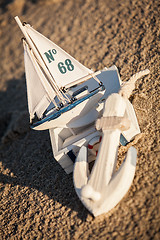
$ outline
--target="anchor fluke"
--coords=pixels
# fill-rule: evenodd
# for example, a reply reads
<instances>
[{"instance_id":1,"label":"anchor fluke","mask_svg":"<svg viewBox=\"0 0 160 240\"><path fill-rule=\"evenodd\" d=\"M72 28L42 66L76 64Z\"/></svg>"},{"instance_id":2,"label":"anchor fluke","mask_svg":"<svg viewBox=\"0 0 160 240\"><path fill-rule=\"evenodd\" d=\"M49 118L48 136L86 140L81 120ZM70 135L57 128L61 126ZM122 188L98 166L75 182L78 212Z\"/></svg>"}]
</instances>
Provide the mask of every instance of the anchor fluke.
<instances>
[{"instance_id":1,"label":"anchor fluke","mask_svg":"<svg viewBox=\"0 0 160 240\"><path fill-rule=\"evenodd\" d=\"M100 193L95 191L92 187L93 186L91 186L87 184L87 186L86 184L83 188L82 186L81 194L83 198L86 198L96 202L97 201L99 201L101 197L101 194Z\"/></svg>"},{"instance_id":2,"label":"anchor fluke","mask_svg":"<svg viewBox=\"0 0 160 240\"><path fill-rule=\"evenodd\" d=\"M122 164L118 170L112 177L109 183L103 189L102 193L100 194L95 193L92 187L86 183L87 184L85 186L83 181L85 178L85 182L87 182L88 176L87 178L87 174L86 170L85 173L79 164L81 163L76 161L75 165L74 174L74 184L76 192L78 196L83 203L86 208L95 216L97 216L101 214L106 213L116 206L122 199L125 195L129 189L132 183L135 174L136 164L137 152L135 148L134 147L130 147L127 153L126 159L124 160ZM77 155L82 159L82 155L85 153L81 151L80 154L81 156ZM80 178L77 179L76 176L79 176ZM80 177L83 175L83 178Z\"/></svg>"}]
</instances>

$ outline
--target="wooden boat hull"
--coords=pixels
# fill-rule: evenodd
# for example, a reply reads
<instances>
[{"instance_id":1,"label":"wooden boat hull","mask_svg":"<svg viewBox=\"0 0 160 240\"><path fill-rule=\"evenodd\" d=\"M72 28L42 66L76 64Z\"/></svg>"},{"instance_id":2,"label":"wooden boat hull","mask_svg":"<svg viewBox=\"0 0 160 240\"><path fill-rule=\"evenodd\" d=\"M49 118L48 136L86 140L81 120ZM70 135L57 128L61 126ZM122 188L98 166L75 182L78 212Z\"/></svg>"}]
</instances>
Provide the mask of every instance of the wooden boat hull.
<instances>
[{"instance_id":1,"label":"wooden boat hull","mask_svg":"<svg viewBox=\"0 0 160 240\"><path fill-rule=\"evenodd\" d=\"M44 130L57 127L66 127L67 125L72 127L72 122L74 126L81 127L90 123L96 120L97 119L92 116L92 112L91 110L96 106L103 95L104 90L101 94L101 92L99 92L87 99L82 102L76 106L65 112L59 113L61 111L57 112L57 115L54 119L54 115L47 118L46 118L45 122L44 120L42 120L31 126L33 130ZM86 116L85 121L80 121Z\"/></svg>"}]
</instances>

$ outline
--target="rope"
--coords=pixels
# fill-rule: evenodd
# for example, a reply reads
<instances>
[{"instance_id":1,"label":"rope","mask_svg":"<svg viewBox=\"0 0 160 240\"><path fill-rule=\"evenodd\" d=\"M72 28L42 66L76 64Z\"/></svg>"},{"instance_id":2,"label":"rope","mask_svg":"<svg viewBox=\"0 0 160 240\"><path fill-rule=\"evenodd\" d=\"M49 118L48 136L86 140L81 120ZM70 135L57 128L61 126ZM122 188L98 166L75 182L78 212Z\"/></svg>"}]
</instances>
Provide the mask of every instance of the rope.
<instances>
[{"instance_id":1,"label":"rope","mask_svg":"<svg viewBox=\"0 0 160 240\"><path fill-rule=\"evenodd\" d=\"M107 130L113 130L118 129L122 131L128 130L130 127L130 123L129 119L128 119L124 117L113 116L109 116L107 117L102 117L96 121L96 128L97 130L101 130L102 128L102 131Z\"/></svg>"},{"instance_id":2,"label":"rope","mask_svg":"<svg viewBox=\"0 0 160 240\"><path fill-rule=\"evenodd\" d=\"M135 88L135 84L138 79L144 76L149 74L150 72L147 68L146 70L140 71L140 72L133 75L129 80L130 81L128 81L123 84L122 85L122 86L119 92L120 95L125 98L129 98L132 92Z\"/></svg>"}]
</instances>

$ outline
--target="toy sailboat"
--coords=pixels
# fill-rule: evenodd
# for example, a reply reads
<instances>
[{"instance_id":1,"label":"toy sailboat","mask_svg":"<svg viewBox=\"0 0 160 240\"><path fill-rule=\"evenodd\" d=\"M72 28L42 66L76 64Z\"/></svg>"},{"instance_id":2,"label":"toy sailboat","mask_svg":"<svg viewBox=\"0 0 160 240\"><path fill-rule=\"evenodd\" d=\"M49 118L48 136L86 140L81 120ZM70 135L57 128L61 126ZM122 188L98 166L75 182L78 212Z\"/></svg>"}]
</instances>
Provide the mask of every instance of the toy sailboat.
<instances>
[{"instance_id":1,"label":"toy sailboat","mask_svg":"<svg viewBox=\"0 0 160 240\"><path fill-rule=\"evenodd\" d=\"M66 172L68 174L72 172L74 167L74 183L76 191L79 197L84 204L95 216L108 211L117 204L128 190L132 182L134 176L136 160L136 149L130 148L126 161L116 175L113 176L115 167L119 142L124 145L131 141L140 131L136 116L132 105L124 96L124 91L118 92L121 88L121 81L116 67L105 68L101 71L94 72L81 64L71 56L54 43L35 30L28 24L24 23L22 24L18 17L14 17L24 35L23 42L28 101L28 105L30 116L30 125L33 130L42 130L49 129L53 152L55 158ZM88 163L96 160L91 173L88 172ZM99 143L98 155L96 159L96 155L92 148ZM124 187L124 191L120 191L120 185L122 186L125 180L128 185ZM135 78L139 78L149 72L142 72ZM87 146L89 151L87 152Z\"/></svg>"},{"instance_id":2,"label":"toy sailboat","mask_svg":"<svg viewBox=\"0 0 160 240\"><path fill-rule=\"evenodd\" d=\"M36 31L28 24L22 24L17 16L16 20L25 37L23 40L24 50L25 67L27 84L29 112L30 112L31 128L38 130L42 130L57 127L64 127L68 124L72 126L73 119L76 117L81 118L92 109L102 96L104 91L104 86L96 76L99 72L95 73L81 64L55 44ZM94 78L96 82L96 86L89 90L87 85L78 88L74 87L86 81L91 78ZM78 126L81 126L82 121L78 121ZM92 96L92 101L89 100ZM90 120L88 118L88 124Z\"/></svg>"}]
</instances>

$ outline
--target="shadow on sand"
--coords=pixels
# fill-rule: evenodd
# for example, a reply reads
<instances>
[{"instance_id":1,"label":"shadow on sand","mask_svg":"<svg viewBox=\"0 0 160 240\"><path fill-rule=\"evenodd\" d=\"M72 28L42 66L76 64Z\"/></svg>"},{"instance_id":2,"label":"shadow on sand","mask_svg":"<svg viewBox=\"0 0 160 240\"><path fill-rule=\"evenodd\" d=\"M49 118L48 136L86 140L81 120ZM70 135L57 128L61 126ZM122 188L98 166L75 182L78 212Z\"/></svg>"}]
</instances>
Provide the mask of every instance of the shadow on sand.
<instances>
[{"instance_id":1,"label":"shadow on sand","mask_svg":"<svg viewBox=\"0 0 160 240\"><path fill-rule=\"evenodd\" d=\"M66 206L77 212L79 218L83 221L87 218L88 212L83 206L76 194L73 185L72 174L68 175L66 174L53 157L48 130L44 131L34 131L29 128L29 117L27 109L26 89L24 75L21 79L13 79L7 82L7 90L4 92L0 92L1 107L0 128L0 136L1 140L0 149L0 156L2 163L2 167L0 177L0 181L3 187L7 184L11 184L12 187L19 185L23 188L27 186L31 189L36 189L46 195L55 202L59 202L62 206Z\"/></svg>"}]
</instances>

